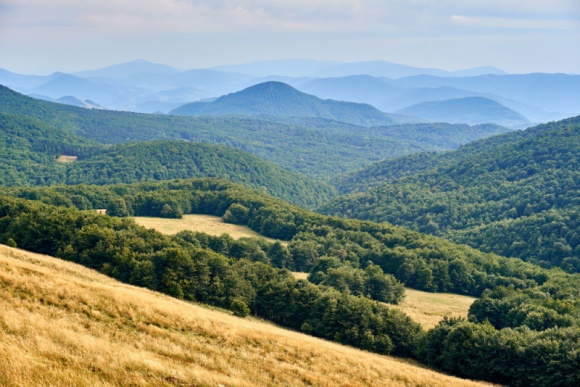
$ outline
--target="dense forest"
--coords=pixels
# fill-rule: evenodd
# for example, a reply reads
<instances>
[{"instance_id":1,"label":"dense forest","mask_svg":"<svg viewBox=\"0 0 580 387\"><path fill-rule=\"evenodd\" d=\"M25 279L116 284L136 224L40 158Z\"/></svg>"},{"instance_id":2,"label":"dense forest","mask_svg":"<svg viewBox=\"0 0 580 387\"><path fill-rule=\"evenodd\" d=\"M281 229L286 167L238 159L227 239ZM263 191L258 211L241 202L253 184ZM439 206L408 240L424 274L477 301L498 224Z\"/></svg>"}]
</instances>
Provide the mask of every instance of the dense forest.
<instances>
[{"instance_id":1,"label":"dense forest","mask_svg":"<svg viewBox=\"0 0 580 387\"><path fill-rule=\"evenodd\" d=\"M320 210L324 213L378 221L386 221L422 232L440 236L484 250L512 257L519 257L546 267L559 266L570 272L580 272L580 222L578 215L580 208L580 116L476 142L458 150L440 155L420 154L383 162L351 175L338 182L337 187L348 195L334 199Z\"/></svg>"},{"instance_id":2,"label":"dense forest","mask_svg":"<svg viewBox=\"0 0 580 387\"><path fill-rule=\"evenodd\" d=\"M407 285L421 290L447 292L479 296L486 288L511 285L517 288L528 288L544 282L547 278L545 272L538 267L521 261L484 253L440 239L386 224L378 224L366 221L339 219L316 214L261 193L218 179L195 179L125 185L100 186L62 186L47 188L20 188L3 189L4 193L22 198L41 201L48 204L87 209L107 208L109 215L124 216L133 215L137 216L180 217L184 214L197 213L221 216L228 222L245 225L265 236L290 241L288 248L290 255L283 267L309 273L320 257L331 255L356 268L365 268L369 261L381 267L385 273L392 274Z\"/></svg>"},{"instance_id":3,"label":"dense forest","mask_svg":"<svg viewBox=\"0 0 580 387\"><path fill-rule=\"evenodd\" d=\"M188 300L231 310L236 316L254 315L298 331L378 353L409 357L454 375L514 386L580 386L580 273L580 167L580 117L510 133L495 125L406 124L367 128L319 117L180 117L82 109L28 98L0 86L0 168L7 172L0 178L0 243L76 262L122 281ZM402 302L406 288L476 296L467 319L446 319L427 333L406 315L384 304ZM287 243L269 241L263 238L234 238L184 231L170 237L136 225L128 216L180 218L185 214L210 214ZM339 191L342 195L321 208L326 215L307 210L325 202ZM451 152L437 153L485 136L507 133L471 143ZM340 178L341 174L387 157L391 158ZM308 272L308 280L296 280L289 271ZM77 156L73 163L56 162L60 155ZM310 178L332 181L333 187ZM105 216L94 209L107 209Z\"/></svg>"},{"instance_id":4,"label":"dense forest","mask_svg":"<svg viewBox=\"0 0 580 387\"><path fill-rule=\"evenodd\" d=\"M126 282L148 287L179 297L228 308L241 316L251 313L307 333L377 352L414 357L444 371L466 377L517 386L576 385L580 380L577 366L580 334L580 278L555 269L549 270L514 259L508 259L386 224L326 217L295 207L263 194L223 180L197 179L190 180L107 186L70 186L4 189L0 210L0 242L78 262ZM401 289L399 282L418 288L477 295L481 297L470 310L469 320L447 319L426 333L406 316L371 300L399 296ZM232 240L229 236L215 237L187 232L168 237L135 225L132 221L76 208L108 208L110 214L178 217L183 213L203 213L221 216L227 221L245 224L268 236L290 240L288 247L262 240ZM317 285L295 280L281 267L310 272L309 279ZM52 205L13 197L41 200ZM372 289L383 290L373 294Z\"/></svg>"},{"instance_id":5,"label":"dense forest","mask_svg":"<svg viewBox=\"0 0 580 387\"><path fill-rule=\"evenodd\" d=\"M221 177L255 188L262 189L272 195L307 208L313 208L325 202L334 193L334 189L325 183L312 180L297 173L285 170L272 163L237 149L220 145L196 143L185 141L161 141L121 144L114 146L105 146L68 132L43 123L37 119L0 113L0 156L0 166L5 172L0 178L0 184L4 186L31 186L65 184L107 184L198 177ZM59 155L77 156L77 161L70 163L61 163L56 160Z\"/></svg>"},{"instance_id":6,"label":"dense forest","mask_svg":"<svg viewBox=\"0 0 580 387\"><path fill-rule=\"evenodd\" d=\"M472 127L465 125L438 124L404 125L392 130L381 128L368 128L322 119L285 117L281 118L229 116L219 117L187 117L138 114L134 113L85 109L29 98L0 85L0 112L36 118L44 123L100 143L107 144L157 140L184 140L225 145L234 147L275 163L283 168L323 180L355 170L388 157L393 157L421 151L436 151L452 149L466 142L504 132L508 129L491 125Z\"/></svg>"}]
</instances>

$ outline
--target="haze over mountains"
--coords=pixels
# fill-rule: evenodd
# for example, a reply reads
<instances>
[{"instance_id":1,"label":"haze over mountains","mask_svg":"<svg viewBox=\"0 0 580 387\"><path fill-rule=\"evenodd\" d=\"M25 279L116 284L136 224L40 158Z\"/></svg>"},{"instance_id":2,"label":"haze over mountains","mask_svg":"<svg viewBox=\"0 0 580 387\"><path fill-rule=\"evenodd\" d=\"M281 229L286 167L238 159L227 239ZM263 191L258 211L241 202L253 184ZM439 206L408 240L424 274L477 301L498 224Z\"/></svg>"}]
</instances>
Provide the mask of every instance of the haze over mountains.
<instances>
[{"instance_id":1,"label":"haze over mountains","mask_svg":"<svg viewBox=\"0 0 580 387\"><path fill-rule=\"evenodd\" d=\"M278 164L284 168L305 174L310 177L328 180L334 176L349 172L383 159L423 151L439 151L453 149L474 140L507 132L506 128L491 124L471 126L464 124L407 124L373 127L359 126L317 117L267 117L221 116L187 117L130 113L102 110L84 109L31 98L0 86L0 112L16 115L29 116L101 143L108 144L157 140L182 140L213 143L232 146Z\"/></svg>"},{"instance_id":2,"label":"haze over mountains","mask_svg":"<svg viewBox=\"0 0 580 387\"><path fill-rule=\"evenodd\" d=\"M512 127L523 126L530 123L525 117L511 109L506 107L491 99L482 97L468 97L464 98L450 99L438 101L425 102L413 105L398 111L399 114L417 117L421 118L427 121L435 121L455 123L480 124L490 122L501 124L508 127Z\"/></svg>"},{"instance_id":3,"label":"haze over mountains","mask_svg":"<svg viewBox=\"0 0 580 387\"><path fill-rule=\"evenodd\" d=\"M108 109L152 113L167 113L189 103L215 98L240 91L254 85L270 81L283 82L303 92L325 99L369 104L385 113L394 113L420 103L474 97L488 98L524 117L515 121L512 111L505 116L486 115L486 107L477 107L477 112L482 118L476 122L490 122L523 129L530 123L546 122L580 114L580 106L574 102L580 99L580 76L563 74L507 74L498 68L482 67L451 72L437 69L419 68L381 61L353 63L305 60L265 61L206 69L181 70L167 65L137 60L100 69L81 71L73 74L55 73L45 76L17 74L0 69L0 83L22 93L53 100L69 97L92 102L86 107L101 106Z\"/></svg>"},{"instance_id":4,"label":"haze over mountains","mask_svg":"<svg viewBox=\"0 0 580 387\"><path fill-rule=\"evenodd\" d=\"M222 115L235 114L292 117L312 117L328 119L363 126L375 126L406 122L413 123L419 120L386 114L367 104L363 104L330 100L322 100L314 96L303 93L286 84L280 82L270 81L253 86L236 93L229 94L211 102L195 102L171 111L170 114L195 116L206 115Z\"/></svg>"},{"instance_id":5,"label":"haze over mountains","mask_svg":"<svg viewBox=\"0 0 580 387\"><path fill-rule=\"evenodd\" d=\"M308 62L303 66L309 77L290 73L292 62L282 75L259 77L275 63L264 63L251 74L236 73L237 68L187 70L139 61L88 72L35 77L2 72L8 82L26 84L36 99L0 85L0 171L0 243L73 261L123 281L190 301L221 307L240 317L252 315L301 332L378 353L406 357L454 375L512 386L579 386L580 326L580 215L579 190L580 116L535 126L532 117L545 117L576 109L576 77L559 74L506 75L502 74L448 74L420 68L427 73L399 78L382 76L386 63L341 64ZM476 297L465 319L447 318L427 331L412 316L385 304L401 302L406 288ZM237 240L226 234L214 236L190 230L167 236L138 226L126 217L178 218L196 214L210 215L278 241L250 238ZM9 341L17 330L25 333L17 344L20 349L35 346L33 335L10 326L11 319L0 315ZM164 115L108 110L114 104L164 110ZM8 313L21 309L21 301L32 296L18 287ZM294 370L294 360L282 355L281 361ZM45 296L31 298L51 301L53 292L49 287ZM159 325L137 326L159 334ZM104 316L90 312L86 317L97 322ZM0 385L7 367L0 361ZM72 363L57 359L69 373ZM385 382L372 374L372 386ZM162 379L162 384L177 384L175 379ZM349 74L363 69L371 74ZM317 78L322 72L335 78ZM88 326L73 324L74 331Z\"/></svg>"}]
</instances>

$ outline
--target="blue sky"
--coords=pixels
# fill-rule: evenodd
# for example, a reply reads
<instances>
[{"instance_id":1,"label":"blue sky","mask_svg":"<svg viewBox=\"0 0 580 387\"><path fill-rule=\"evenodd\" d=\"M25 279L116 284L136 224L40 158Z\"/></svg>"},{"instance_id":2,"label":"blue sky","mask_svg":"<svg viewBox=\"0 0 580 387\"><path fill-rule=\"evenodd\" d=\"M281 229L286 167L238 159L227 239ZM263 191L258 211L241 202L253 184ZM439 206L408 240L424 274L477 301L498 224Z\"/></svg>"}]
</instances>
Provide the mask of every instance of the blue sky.
<instances>
[{"instance_id":1,"label":"blue sky","mask_svg":"<svg viewBox=\"0 0 580 387\"><path fill-rule=\"evenodd\" d=\"M422 67L433 67L451 70L488 65L497 66L509 72L557 72L580 73L580 0L574 0L248 0L242 1L216 0L0 0L0 67L16 72L69 71L96 68L140 58L181 68L199 68L269 59L313 59L351 62L371 60L382 60Z\"/></svg>"}]
</instances>

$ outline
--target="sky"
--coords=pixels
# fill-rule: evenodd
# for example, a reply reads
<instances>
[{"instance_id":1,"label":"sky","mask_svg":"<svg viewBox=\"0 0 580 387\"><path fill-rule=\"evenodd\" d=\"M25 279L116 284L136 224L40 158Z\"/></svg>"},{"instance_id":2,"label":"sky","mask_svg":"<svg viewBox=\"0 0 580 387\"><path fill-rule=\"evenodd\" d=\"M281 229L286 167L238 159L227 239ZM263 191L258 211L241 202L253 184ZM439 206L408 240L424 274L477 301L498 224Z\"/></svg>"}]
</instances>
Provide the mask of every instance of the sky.
<instances>
[{"instance_id":1,"label":"sky","mask_svg":"<svg viewBox=\"0 0 580 387\"><path fill-rule=\"evenodd\" d=\"M184 69L200 68L275 59L309 59L351 62L382 60L414 66L455 70L479 66L495 66L512 73L549 72L580 73L580 0L245 0L241 1L217 0L0 0L0 68L21 73L48 73L54 71L74 71L97 68L138 59L167 64Z\"/></svg>"}]
</instances>

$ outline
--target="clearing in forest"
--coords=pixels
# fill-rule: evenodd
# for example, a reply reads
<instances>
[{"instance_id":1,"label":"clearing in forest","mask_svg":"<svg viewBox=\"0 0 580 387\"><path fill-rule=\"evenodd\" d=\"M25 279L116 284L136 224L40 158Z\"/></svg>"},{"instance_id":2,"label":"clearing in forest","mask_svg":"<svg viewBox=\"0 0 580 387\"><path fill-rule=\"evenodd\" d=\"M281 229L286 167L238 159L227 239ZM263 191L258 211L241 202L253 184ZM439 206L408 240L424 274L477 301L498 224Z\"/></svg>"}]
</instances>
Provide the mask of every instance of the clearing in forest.
<instances>
[{"instance_id":1,"label":"clearing in forest","mask_svg":"<svg viewBox=\"0 0 580 387\"><path fill-rule=\"evenodd\" d=\"M392 306L399 309L410 316L415 321L421 324L425 329L429 329L433 327L446 316L449 317L467 317L470 306L477 299L473 297L461 295L444 293L433 293L406 288L405 297L402 303Z\"/></svg>"},{"instance_id":2,"label":"clearing in forest","mask_svg":"<svg viewBox=\"0 0 580 387\"><path fill-rule=\"evenodd\" d=\"M445 316L450 317L467 317L470 306L477 298L462 295L443 293L433 293L406 288L404 301L397 305L387 304L390 306L399 309L411 317L416 322L422 325L424 329L430 329L437 325ZM293 276L297 279L307 280L308 273L296 272L292 272Z\"/></svg>"},{"instance_id":3,"label":"clearing in forest","mask_svg":"<svg viewBox=\"0 0 580 387\"><path fill-rule=\"evenodd\" d=\"M189 215L184 215L182 219L155 218L153 217L133 217L135 222L145 227L154 229L162 233L171 235L186 230L196 232L203 232L210 235L219 236L223 234L229 234L232 238L237 239L245 237L260 237L272 242L278 241L287 246L288 242L265 237L245 226L226 223L219 217L207 215L191 214Z\"/></svg>"}]
</instances>

